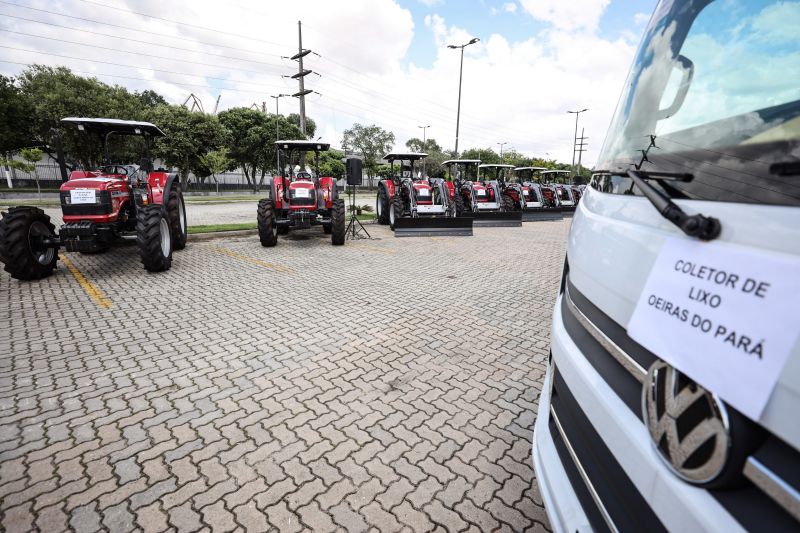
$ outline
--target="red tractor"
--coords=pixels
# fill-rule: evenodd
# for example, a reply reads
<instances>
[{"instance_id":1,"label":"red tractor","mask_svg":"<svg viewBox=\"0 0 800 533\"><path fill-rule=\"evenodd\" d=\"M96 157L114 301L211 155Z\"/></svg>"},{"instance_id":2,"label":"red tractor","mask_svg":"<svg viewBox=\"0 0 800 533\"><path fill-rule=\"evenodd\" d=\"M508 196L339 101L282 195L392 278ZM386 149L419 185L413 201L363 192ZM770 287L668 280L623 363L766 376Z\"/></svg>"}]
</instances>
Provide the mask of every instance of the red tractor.
<instances>
[{"instance_id":1,"label":"red tractor","mask_svg":"<svg viewBox=\"0 0 800 533\"><path fill-rule=\"evenodd\" d=\"M516 167L514 171L515 177L512 186L519 191L518 197L523 221L559 220L563 217L561 207L556 206L556 195L554 190L543 186L534 179L535 175L542 171L547 171L546 167Z\"/></svg>"},{"instance_id":2,"label":"red tractor","mask_svg":"<svg viewBox=\"0 0 800 533\"><path fill-rule=\"evenodd\" d=\"M164 136L163 132L152 123L100 118L64 118L61 123L76 126L80 132L98 135L102 139L104 151L104 166L96 170L74 170L68 175L61 147L61 137L56 129L53 133L63 182L60 191L63 224L57 234L49 218L40 208L24 206L9 208L0 221L0 258L11 277L20 280L33 280L48 277L56 267L60 246L69 252L98 253L108 250L116 240L136 240L143 267L150 272L167 271L171 266L173 250L184 249L187 238L186 213L182 194L176 174L153 170L149 152L154 137ZM143 137L145 154L140 165L112 164L109 157L109 138L114 135Z\"/></svg>"},{"instance_id":3,"label":"red tractor","mask_svg":"<svg viewBox=\"0 0 800 533\"><path fill-rule=\"evenodd\" d=\"M576 197L572 186L563 182L568 181L569 171L559 170L550 170L541 172L540 176L545 184L554 191L557 201L557 205L561 207L562 211L565 216L572 216L575 210L577 203Z\"/></svg>"},{"instance_id":4,"label":"red tractor","mask_svg":"<svg viewBox=\"0 0 800 533\"><path fill-rule=\"evenodd\" d=\"M319 153L329 150L329 144L302 140L280 140L275 143L281 152L287 157L289 169L288 177L279 176L269 180L270 197L259 201L257 215L260 243L267 248L277 245L278 234L288 234L290 230L311 228L313 226L322 226L325 234L330 234L332 245L343 245L345 241L345 211L344 200L339 198L334 177L319 177ZM315 169L313 174L304 169L294 170L293 156L309 153L314 152Z\"/></svg>"},{"instance_id":5,"label":"red tractor","mask_svg":"<svg viewBox=\"0 0 800 533\"><path fill-rule=\"evenodd\" d=\"M453 201L453 184L440 178L428 179L415 172L415 163L428 156L423 153L392 153L383 157L390 163L392 178L379 181L376 203L377 220L379 224L389 224L396 237L415 236L472 236L472 218L459 214ZM395 162L399 162L399 171L395 173Z\"/></svg>"}]
</instances>

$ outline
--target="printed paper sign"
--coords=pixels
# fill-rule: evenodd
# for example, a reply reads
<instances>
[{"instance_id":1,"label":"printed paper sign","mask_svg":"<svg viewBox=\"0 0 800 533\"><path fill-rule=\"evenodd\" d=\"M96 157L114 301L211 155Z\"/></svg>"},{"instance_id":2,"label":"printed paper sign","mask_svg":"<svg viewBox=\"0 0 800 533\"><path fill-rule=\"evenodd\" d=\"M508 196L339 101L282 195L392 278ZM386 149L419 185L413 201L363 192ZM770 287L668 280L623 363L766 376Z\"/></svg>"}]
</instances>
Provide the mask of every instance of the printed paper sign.
<instances>
[{"instance_id":1,"label":"printed paper sign","mask_svg":"<svg viewBox=\"0 0 800 533\"><path fill-rule=\"evenodd\" d=\"M417 191L420 196L429 196L429 190L427 189L418 189Z\"/></svg>"},{"instance_id":2,"label":"printed paper sign","mask_svg":"<svg viewBox=\"0 0 800 533\"><path fill-rule=\"evenodd\" d=\"M298 188L294 190L295 192L295 196L299 198L309 198L310 196L310 190L306 188Z\"/></svg>"},{"instance_id":3,"label":"printed paper sign","mask_svg":"<svg viewBox=\"0 0 800 533\"><path fill-rule=\"evenodd\" d=\"M628 325L628 333L636 341L754 420L758 420L771 395L783 367L797 341L800 328L800 313L797 306L800 295L800 258L730 245L671 238L666 241L654 265Z\"/></svg>"},{"instance_id":4,"label":"printed paper sign","mask_svg":"<svg viewBox=\"0 0 800 533\"><path fill-rule=\"evenodd\" d=\"M76 189L70 191L70 196L71 204L92 204L96 203L96 190L90 190Z\"/></svg>"},{"instance_id":5,"label":"printed paper sign","mask_svg":"<svg viewBox=\"0 0 800 533\"><path fill-rule=\"evenodd\" d=\"M486 191L482 189L477 189L476 192L478 196L485 196L486 192Z\"/></svg>"}]
</instances>

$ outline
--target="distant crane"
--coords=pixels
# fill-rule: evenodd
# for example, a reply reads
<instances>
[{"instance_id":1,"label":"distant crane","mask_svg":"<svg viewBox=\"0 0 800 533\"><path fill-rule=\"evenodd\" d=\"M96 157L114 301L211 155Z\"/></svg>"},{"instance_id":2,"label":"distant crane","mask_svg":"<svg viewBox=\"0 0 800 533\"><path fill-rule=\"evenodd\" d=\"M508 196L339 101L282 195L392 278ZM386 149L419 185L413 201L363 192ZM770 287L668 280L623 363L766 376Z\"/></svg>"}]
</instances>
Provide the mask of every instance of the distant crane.
<instances>
[{"instance_id":1,"label":"distant crane","mask_svg":"<svg viewBox=\"0 0 800 533\"><path fill-rule=\"evenodd\" d=\"M187 106L187 104L191 99L192 104L189 110L193 112L198 111L202 113L205 113L202 102L194 93L190 93L190 94L183 103L182 106Z\"/></svg>"}]
</instances>

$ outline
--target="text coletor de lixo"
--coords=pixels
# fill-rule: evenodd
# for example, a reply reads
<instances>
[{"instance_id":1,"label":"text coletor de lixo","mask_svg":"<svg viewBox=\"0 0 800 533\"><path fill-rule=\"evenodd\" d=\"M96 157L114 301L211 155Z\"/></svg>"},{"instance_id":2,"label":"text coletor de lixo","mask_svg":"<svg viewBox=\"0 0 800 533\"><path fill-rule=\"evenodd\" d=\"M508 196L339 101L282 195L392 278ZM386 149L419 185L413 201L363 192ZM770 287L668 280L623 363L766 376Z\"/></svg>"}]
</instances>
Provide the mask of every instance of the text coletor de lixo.
<instances>
[{"instance_id":1,"label":"text coletor de lixo","mask_svg":"<svg viewBox=\"0 0 800 533\"><path fill-rule=\"evenodd\" d=\"M693 283L688 290L688 299L709 309L717 309L724 304L723 295L725 291L736 291L762 299L766 298L770 286L768 282L747 277L723 270L679 259L674 266L675 272L711 283L716 289L708 290ZM715 339L747 354L763 359L765 340L733 329L721 323L716 323L709 317L658 295L652 293L648 298L648 305L695 328L702 333L710 335Z\"/></svg>"}]
</instances>

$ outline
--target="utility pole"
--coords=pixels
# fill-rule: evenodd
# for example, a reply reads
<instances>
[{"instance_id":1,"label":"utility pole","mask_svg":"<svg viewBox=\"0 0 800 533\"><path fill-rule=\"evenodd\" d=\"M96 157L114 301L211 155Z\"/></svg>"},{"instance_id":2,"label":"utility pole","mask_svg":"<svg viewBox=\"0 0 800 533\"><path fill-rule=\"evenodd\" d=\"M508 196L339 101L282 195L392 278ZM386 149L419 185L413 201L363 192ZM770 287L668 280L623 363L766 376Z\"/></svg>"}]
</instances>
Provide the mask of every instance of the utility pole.
<instances>
[{"instance_id":1,"label":"utility pole","mask_svg":"<svg viewBox=\"0 0 800 533\"><path fill-rule=\"evenodd\" d=\"M588 111L588 107L583 109L578 111L567 111L567 113L573 114L577 115L576 116L575 132L573 142L573 153L572 166L574 172L575 164L575 157L577 146L577 136L578 120L580 113Z\"/></svg>"},{"instance_id":2,"label":"utility pole","mask_svg":"<svg viewBox=\"0 0 800 533\"><path fill-rule=\"evenodd\" d=\"M578 161L577 174L580 174L582 155L583 152L587 151L586 148L588 145L588 143L584 141L589 138L584 136L585 129L583 127L581 130L581 136L577 140L576 146L576 150L578 154Z\"/></svg>"},{"instance_id":3,"label":"utility pole","mask_svg":"<svg viewBox=\"0 0 800 533\"><path fill-rule=\"evenodd\" d=\"M300 122L300 128L303 135L306 136L306 124L305 101L305 96L315 91L305 88L304 77L314 72L304 68L303 58L313 51L304 49L302 45L302 28L301 21L298 21L298 53L289 59L298 61L298 72L290 77L299 81L299 91L291 96L299 98Z\"/></svg>"},{"instance_id":4,"label":"utility pole","mask_svg":"<svg viewBox=\"0 0 800 533\"><path fill-rule=\"evenodd\" d=\"M427 128L431 127L430 125L427 125L423 126L419 126L417 127L423 129L423 151L425 150L426 142L426 132ZM423 161L423 179L426 175L426 164L424 158Z\"/></svg>"},{"instance_id":5,"label":"utility pole","mask_svg":"<svg viewBox=\"0 0 800 533\"><path fill-rule=\"evenodd\" d=\"M509 142L499 142L495 144L498 144L500 147L500 155L501 163L503 163L503 146Z\"/></svg>"},{"instance_id":6,"label":"utility pole","mask_svg":"<svg viewBox=\"0 0 800 533\"><path fill-rule=\"evenodd\" d=\"M463 71L463 65L464 47L474 44L480 41L480 39L476 37L464 44L460 45L448 45L448 48L452 49L456 49L460 48L461 54L459 76L458 102L457 109L457 119L455 141L455 156L458 157L458 146L459 136L460 116L461 94Z\"/></svg>"}]
</instances>

